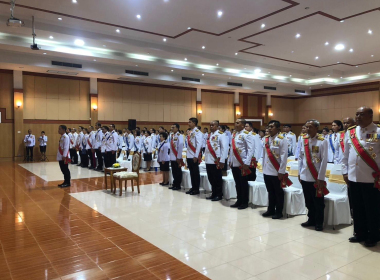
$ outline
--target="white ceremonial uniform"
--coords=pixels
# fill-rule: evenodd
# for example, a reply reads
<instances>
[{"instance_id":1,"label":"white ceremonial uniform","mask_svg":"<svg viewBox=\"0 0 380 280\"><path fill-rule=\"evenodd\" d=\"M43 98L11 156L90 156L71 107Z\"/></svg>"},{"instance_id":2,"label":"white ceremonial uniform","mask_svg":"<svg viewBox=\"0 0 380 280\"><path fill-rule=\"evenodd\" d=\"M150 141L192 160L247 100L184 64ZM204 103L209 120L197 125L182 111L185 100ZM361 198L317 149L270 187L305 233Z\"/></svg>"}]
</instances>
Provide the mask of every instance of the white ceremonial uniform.
<instances>
[{"instance_id":1,"label":"white ceremonial uniform","mask_svg":"<svg viewBox=\"0 0 380 280\"><path fill-rule=\"evenodd\" d=\"M344 136L342 140L344 146L345 134L346 132L344 131L342 131L338 133L338 139L339 140L335 141L334 147L335 149L334 160L334 164L341 164L344 156L341 144L341 134L344 134Z\"/></svg>"},{"instance_id":2,"label":"white ceremonial uniform","mask_svg":"<svg viewBox=\"0 0 380 280\"><path fill-rule=\"evenodd\" d=\"M252 134L247 131L243 129L239 132L237 132L231 137L235 139L235 142L236 148L244 164L250 166L251 160L254 154L255 150L255 141ZM232 139L231 141L231 146L229 160L229 164L233 163L232 164L232 167L240 167L241 165L240 163L236 158L233 151L232 144Z\"/></svg>"},{"instance_id":3,"label":"white ceremonial uniform","mask_svg":"<svg viewBox=\"0 0 380 280\"><path fill-rule=\"evenodd\" d=\"M39 142L39 146L46 146L47 144L48 138L45 134L45 136L40 136L38 140Z\"/></svg>"},{"instance_id":4,"label":"white ceremonial uniform","mask_svg":"<svg viewBox=\"0 0 380 280\"><path fill-rule=\"evenodd\" d=\"M74 139L74 145L73 149L75 149L76 145L76 142L78 137L78 133L76 131L73 135Z\"/></svg>"},{"instance_id":5,"label":"white ceremonial uniform","mask_svg":"<svg viewBox=\"0 0 380 280\"><path fill-rule=\"evenodd\" d=\"M59 142L59 146L63 152L61 156L61 154L58 148L57 155L57 161L62 161L63 159L63 157L70 158L69 148L70 146L70 142L69 137L66 133L62 135Z\"/></svg>"},{"instance_id":6,"label":"white ceremonial uniform","mask_svg":"<svg viewBox=\"0 0 380 280\"><path fill-rule=\"evenodd\" d=\"M107 140L106 140L109 135L109 132L106 132L104 135L102 132L102 139L100 149L101 147L101 153L105 153L106 151Z\"/></svg>"},{"instance_id":7,"label":"white ceremonial uniform","mask_svg":"<svg viewBox=\"0 0 380 280\"><path fill-rule=\"evenodd\" d=\"M141 150L141 145L142 141L141 136L137 136L134 138L134 142L132 148L131 146L131 151L138 152L142 151Z\"/></svg>"},{"instance_id":8,"label":"white ceremonial uniform","mask_svg":"<svg viewBox=\"0 0 380 280\"><path fill-rule=\"evenodd\" d=\"M152 140L151 136L149 136L145 138L142 144L142 152L145 153L152 153Z\"/></svg>"},{"instance_id":9,"label":"white ceremonial uniform","mask_svg":"<svg viewBox=\"0 0 380 280\"><path fill-rule=\"evenodd\" d=\"M231 130L226 130L225 133L227 135L229 143L229 145L231 145L232 139L232 135L230 131Z\"/></svg>"},{"instance_id":10,"label":"white ceremonial uniform","mask_svg":"<svg viewBox=\"0 0 380 280\"><path fill-rule=\"evenodd\" d=\"M203 136L202 132L195 127L191 132L190 135L190 140L192 144L195 148L196 149L195 153L189 148L191 147L187 147L187 159L196 158L198 158L200 152L202 147L203 140Z\"/></svg>"},{"instance_id":11,"label":"white ceremonial uniform","mask_svg":"<svg viewBox=\"0 0 380 280\"><path fill-rule=\"evenodd\" d=\"M156 150L154 149L158 148L157 138L155 134L151 134L150 138L151 136L152 145L151 143L152 147L152 150Z\"/></svg>"},{"instance_id":12,"label":"white ceremonial uniform","mask_svg":"<svg viewBox=\"0 0 380 280\"><path fill-rule=\"evenodd\" d=\"M336 142L339 142L339 134L337 133L331 133L326 140L328 141L328 162L334 162L334 158Z\"/></svg>"},{"instance_id":13,"label":"white ceremonial uniform","mask_svg":"<svg viewBox=\"0 0 380 280\"><path fill-rule=\"evenodd\" d=\"M72 149L76 146L75 145L74 136L71 132L67 134L69 138L69 148Z\"/></svg>"},{"instance_id":14,"label":"white ceremonial uniform","mask_svg":"<svg viewBox=\"0 0 380 280\"><path fill-rule=\"evenodd\" d=\"M262 156L263 150L263 146L259 135L252 131L251 132L251 133L253 136L255 144L255 147L254 156L257 162Z\"/></svg>"},{"instance_id":15,"label":"white ceremonial uniform","mask_svg":"<svg viewBox=\"0 0 380 280\"><path fill-rule=\"evenodd\" d=\"M25 135L24 142L25 143L27 147L31 147L35 146L35 136L32 134L27 134L29 135Z\"/></svg>"},{"instance_id":16,"label":"white ceremonial uniform","mask_svg":"<svg viewBox=\"0 0 380 280\"><path fill-rule=\"evenodd\" d=\"M81 146L82 140L84 135L82 131L78 134L77 140L76 138L76 143L75 143L77 148L79 149Z\"/></svg>"},{"instance_id":17,"label":"white ceremonial uniform","mask_svg":"<svg viewBox=\"0 0 380 280\"><path fill-rule=\"evenodd\" d=\"M113 134L112 132L108 132L106 133L105 146L105 150L106 152L110 152L115 151L116 146L117 142L116 143L117 139L115 139Z\"/></svg>"},{"instance_id":18,"label":"white ceremonial uniform","mask_svg":"<svg viewBox=\"0 0 380 280\"><path fill-rule=\"evenodd\" d=\"M171 147L171 145L169 142L170 156L170 161L175 161L178 159L182 159L182 153L184 146L184 140L182 136L179 132L176 133L172 135L172 136L174 148L178 151L177 157L176 157Z\"/></svg>"},{"instance_id":19,"label":"white ceremonial uniform","mask_svg":"<svg viewBox=\"0 0 380 280\"><path fill-rule=\"evenodd\" d=\"M121 150L124 144L123 135L119 134L121 135L118 134L118 140L117 145L118 149L119 149Z\"/></svg>"},{"instance_id":20,"label":"white ceremonial uniform","mask_svg":"<svg viewBox=\"0 0 380 280\"><path fill-rule=\"evenodd\" d=\"M279 163L280 167L278 171L276 170L268 156L267 150L264 146L263 151L263 159L262 163L263 169L263 174L272 176L276 176L279 174L286 174L286 169L288 154L288 145L287 140L283 135L278 134L272 137L268 136L264 137L264 145L265 145L266 138L269 138L269 143L270 149L274 156L277 162Z\"/></svg>"},{"instance_id":21,"label":"white ceremonial uniform","mask_svg":"<svg viewBox=\"0 0 380 280\"><path fill-rule=\"evenodd\" d=\"M86 144L86 148L87 150L92 149L94 148L95 136L94 131L91 131L88 135L87 141Z\"/></svg>"},{"instance_id":22,"label":"white ceremonial uniform","mask_svg":"<svg viewBox=\"0 0 380 280\"><path fill-rule=\"evenodd\" d=\"M288 148L288 153L295 155L297 143L297 139L295 134L293 132L289 131L288 133L283 133L283 136L287 138Z\"/></svg>"},{"instance_id":23,"label":"white ceremonial uniform","mask_svg":"<svg viewBox=\"0 0 380 280\"><path fill-rule=\"evenodd\" d=\"M203 139L202 148L205 148L206 146L207 141L209 133L204 133L203 135Z\"/></svg>"},{"instance_id":24,"label":"white ceremonial uniform","mask_svg":"<svg viewBox=\"0 0 380 280\"><path fill-rule=\"evenodd\" d=\"M307 135L303 133L301 133L298 138L298 139L295 155L294 155L296 160L297 158L298 160L301 149L302 141L303 141L302 139L304 135Z\"/></svg>"},{"instance_id":25,"label":"white ceremonial uniform","mask_svg":"<svg viewBox=\"0 0 380 280\"><path fill-rule=\"evenodd\" d=\"M89 134L84 134L82 138L82 141L80 147L81 151L83 149L87 149L87 144L88 146L87 141L88 143Z\"/></svg>"},{"instance_id":26,"label":"white ceremonial uniform","mask_svg":"<svg viewBox=\"0 0 380 280\"><path fill-rule=\"evenodd\" d=\"M110 151L115 151L115 153L118 149L118 135L116 131L114 130L111 132L112 136L112 145L113 143L112 150Z\"/></svg>"},{"instance_id":27,"label":"white ceremonial uniform","mask_svg":"<svg viewBox=\"0 0 380 280\"><path fill-rule=\"evenodd\" d=\"M374 183L374 179L372 175L374 171L371 167L367 165L363 159L357 153L351 141L350 134L350 130L347 130L345 137L345 149L344 156L342 162L342 174L348 174L348 179L353 182L368 183ZM373 140L371 137L374 134L378 134L374 137L380 136L380 127L373 123L370 124L370 125L364 128L357 126L351 129L355 129L357 137L360 143L366 151L370 154L377 164L378 168L380 165L380 139Z\"/></svg>"},{"instance_id":28,"label":"white ceremonial uniform","mask_svg":"<svg viewBox=\"0 0 380 280\"><path fill-rule=\"evenodd\" d=\"M313 138L309 138L309 148L312 156L312 160L315 167L318 173L318 180L325 180L327 164L328 150L328 144L322 135L316 134ZM301 151L299 157L298 163L299 169L299 173L301 180L308 182L315 182L314 178L310 172L306 161L304 145L304 139L302 139ZM304 137L309 137L308 135Z\"/></svg>"},{"instance_id":29,"label":"white ceremonial uniform","mask_svg":"<svg viewBox=\"0 0 380 280\"><path fill-rule=\"evenodd\" d=\"M209 136L210 134L209 140L212 147L218 159L219 158L220 158L219 162L224 163L228 156L229 145L228 141L228 137L221 131L215 130L217 131L213 132L210 131ZM205 163L208 164L215 164L215 159L210 152L210 151L207 144L207 140L206 139L205 156Z\"/></svg>"},{"instance_id":30,"label":"white ceremonial uniform","mask_svg":"<svg viewBox=\"0 0 380 280\"><path fill-rule=\"evenodd\" d=\"M157 161L160 162L166 162L170 161L169 150L170 144L166 141L162 141L164 142L159 143L158 148L157 146L158 156Z\"/></svg>"},{"instance_id":31,"label":"white ceremonial uniform","mask_svg":"<svg viewBox=\"0 0 380 280\"><path fill-rule=\"evenodd\" d=\"M94 149L99 149L101 147L102 143L103 133L101 129L100 128L96 131L95 136L94 146L93 144Z\"/></svg>"}]
</instances>

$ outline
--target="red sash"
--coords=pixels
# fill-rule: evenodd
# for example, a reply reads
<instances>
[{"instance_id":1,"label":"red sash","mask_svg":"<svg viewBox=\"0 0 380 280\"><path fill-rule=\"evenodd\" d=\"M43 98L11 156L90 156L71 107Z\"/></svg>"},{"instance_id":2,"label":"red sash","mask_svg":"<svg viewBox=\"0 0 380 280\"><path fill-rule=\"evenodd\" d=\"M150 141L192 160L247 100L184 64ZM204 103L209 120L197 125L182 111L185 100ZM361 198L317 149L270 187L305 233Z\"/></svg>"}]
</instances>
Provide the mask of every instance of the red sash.
<instances>
[{"instance_id":1,"label":"red sash","mask_svg":"<svg viewBox=\"0 0 380 280\"><path fill-rule=\"evenodd\" d=\"M241 171L242 176L246 176L250 174L251 174L251 170L249 169L244 170L243 167L244 164L241 157L236 148L235 142L235 138L232 138L232 146L233 152L236 158L241 165L239 168Z\"/></svg>"},{"instance_id":2,"label":"red sash","mask_svg":"<svg viewBox=\"0 0 380 280\"><path fill-rule=\"evenodd\" d=\"M279 171L280 165L276 159L273 153L270 149L269 141L269 137L266 137L265 142L265 146L268 157L277 172ZM291 186L292 184L291 180L288 178L288 174L286 173L285 173L281 182L281 186L282 188L286 188L286 186Z\"/></svg>"},{"instance_id":3,"label":"red sash","mask_svg":"<svg viewBox=\"0 0 380 280\"><path fill-rule=\"evenodd\" d=\"M344 153L345 148L344 144L344 140L345 132L341 132L340 137L340 145L343 152Z\"/></svg>"},{"instance_id":4,"label":"red sash","mask_svg":"<svg viewBox=\"0 0 380 280\"><path fill-rule=\"evenodd\" d=\"M92 143L91 145L90 141L88 137L88 142L87 140L89 147L90 145L90 149L92 149Z\"/></svg>"},{"instance_id":5,"label":"red sash","mask_svg":"<svg viewBox=\"0 0 380 280\"><path fill-rule=\"evenodd\" d=\"M325 184L321 187L323 188L319 188L317 183L318 179L318 173L312 161L309 144L309 138L304 138L304 145L306 161L310 172L312 175L315 181L314 186L316 189L316 197L322 197L325 195L329 194L329 192L326 186L326 182L323 183Z\"/></svg>"},{"instance_id":6,"label":"red sash","mask_svg":"<svg viewBox=\"0 0 380 280\"><path fill-rule=\"evenodd\" d=\"M354 128L350 130L350 138L353 145L357 153L367 165L373 169L374 171L372 174L375 180L375 184L374 187L378 189L380 192L380 170L377 164L370 154L364 148L358 139L356 135L356 128Z\"/></svg>"},{"instance_id":7,"label":"red sash","mask_svg":"<svg viewBox=\"0 0 380 280\"><path fill-rule=\"evenodd\" d=\"M187 136L188 143L188 147L192 150L194 154L196 153L196 149L193 145L190 140L190 135ZM200 164L202 161L202 157L201 152L200 150L198 157L198 163Z\"/></svg>"},{"instance_id":8,"label":"red sash","mask_svg":"<svg viewBox=\"0 0 380 280\"><path fill-rule=\"evenodd\" d=\"M178 158L178 152L175 148L174 143L174 135L171 139L170 145L171 143L171 148L177 160ZM181 167L185 165L184 164L182 158L181 159L181 163L180 165Z\"/></svg>"},{"instance_id":9,"label":"red sash","mask_svg":"<svg viewBox=\"0 0 380 280\"><path fill-rule=\"evenodd\" d=\"M210 153L213 157L214 158L214 162L216 165L217 169L220 169L219 164L220 158L218 158L215 152L215 151L211 145L210 140L210 136L209 136L206 143L207 143L207 146Z\"/></svg>"},{"instance_id":10,"label":"red sash","mask_svg":"<svg viewBox=\"0 0 380 280\"><path fill-rule=\"evenodd\" d=\"M72 159L68 158L69 154L69 150L66 157L66 158L64 162L64 164L67 164L71 162L71 160ZM60 140L59 143L59 147L58 149L61 156L63 156L63 151L61 147L60 146Z\"/></svg>"}]
</instances>

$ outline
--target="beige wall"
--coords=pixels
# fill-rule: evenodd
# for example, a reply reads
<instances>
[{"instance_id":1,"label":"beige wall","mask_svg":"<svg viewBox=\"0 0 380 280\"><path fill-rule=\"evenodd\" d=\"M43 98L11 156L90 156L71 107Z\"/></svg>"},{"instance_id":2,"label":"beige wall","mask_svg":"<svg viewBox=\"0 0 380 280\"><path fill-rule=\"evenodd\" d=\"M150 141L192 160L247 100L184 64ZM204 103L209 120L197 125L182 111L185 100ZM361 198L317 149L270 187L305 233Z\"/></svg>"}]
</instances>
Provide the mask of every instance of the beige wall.
<instances>
[{"instance_id":1,"label":"beige wall","mask_svg":"<svg viewBox=\"0 0 380 280\"><path fill-rule=\"evenodd\" d=\"M99 112L98 119L102 121L108 121L112 120L117 121L126 121L129 119L135 119L139 122L143 121L160 122L187 122L190 117L195 116L196 112L196 91L192 89L188 90L155 87L106 82L98 82L98 108Z\"/></svg>"},{"instance_id":2,"label":"beige wall","mask_svg":"<svg viewBox=\"0 0 380 280\"><path fill-rule=\"evenodd\" d=\"M278 120L282 123L294 123L295 121L295 111L298 111L298 107L296 110L295 105L295 100L293 99L277 98L272 98L271 100L273 117L270 118L277 120Z\"/></svg>"},{"instance_id":3,"label":"beige wall","mask_svg":"<svg viewBox=\"0 0 380 280\"><path fill-rule=\"evenodd\" d=\"M44 77L28 75L23 75L24 91L24 119L51 120L88 120L90 116L89 91L89 81L67 79Z\"/></svg>"},{"instance_id":4,"label":"beige wall","mask_svg":"<svg viewBox=\"0 0 380 280\"><path fill-rule=\"evenodd\" d=\"M202 122L209 122L213 120L219 120L220 123L234 123L234 94L227 94L208 92L202 92Z\"/></svg>"},{"instance_id":5,"label":"beige wall","mask_svg":"<svg viewBox=\"0 0 380 280\"><path fill-rule=\"evenodd\" d=\"M341 120L346 116L354 117L357 108L364 105L373 108L374 114L374 122L379 120L379 91L372 91L370 92L366 92L346 94L299 99L294 100L295 102L295 118L294 123L302 123L311 118L314 118L318 120L322 123L329 123L336 119Z\"/></svg>"},{"instance_id":6,"label":"beige wall","mask_svg":"<svg viewBox=\"0 0 380 280\"><path fill-rule=\"evenodd\" d=\"M13 119L13 74L11 73L6 73L0 72L0 108L5 108L6 110L6 118L9 119Z\"/></svg>"}]
</instances>

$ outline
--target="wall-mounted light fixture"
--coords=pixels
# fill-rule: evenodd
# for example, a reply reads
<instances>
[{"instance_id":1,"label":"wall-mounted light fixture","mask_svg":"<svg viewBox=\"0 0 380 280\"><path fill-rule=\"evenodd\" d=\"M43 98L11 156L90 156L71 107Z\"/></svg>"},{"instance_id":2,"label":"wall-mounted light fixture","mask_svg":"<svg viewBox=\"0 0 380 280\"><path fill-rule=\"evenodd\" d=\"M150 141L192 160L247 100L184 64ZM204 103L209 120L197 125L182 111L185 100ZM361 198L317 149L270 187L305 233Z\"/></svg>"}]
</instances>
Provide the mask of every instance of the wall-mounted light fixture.
<instances>
[{"instance_id":1,"label":"wall-mounted light fixture","mask_svg":"<svg viewBox=\"0 0 380 280\"><path fill-rule=\"evenodd\" d=\"M96 108L98 108L96 104L93 104L92 107L94 111L98 109Z\"/></svg>"},{"instance_id":2,"label":"wall-mounted light fixture","mask_svg":"<svg viewBox=\"0 0 380 280\"><path fill-rule=\"evenodd\" d=\"M271 111L269 114L268 112L268 116L272 117L273 115L273 113Z\"/></svg>"},{"instance_id":3,"label":"wall-mounted light fixture","mask_svg":"<svg viewBox=\"0 0 380 280\"><path fill-rule=\"evenodd\" d=\"M16 104L17 108L20 108L22 106L22 102L21 101L17 101Z\"/></svg>"},{"instance_id":4,"label":"wall-mounted light fixture","mask_svg":"<svg viewBox=\"0 0 380 280\"><path fill-rule=\"evenodd\" d=\"M198 114L202 114L202 110L198 110Z\"/></svg>"}]
</instances>

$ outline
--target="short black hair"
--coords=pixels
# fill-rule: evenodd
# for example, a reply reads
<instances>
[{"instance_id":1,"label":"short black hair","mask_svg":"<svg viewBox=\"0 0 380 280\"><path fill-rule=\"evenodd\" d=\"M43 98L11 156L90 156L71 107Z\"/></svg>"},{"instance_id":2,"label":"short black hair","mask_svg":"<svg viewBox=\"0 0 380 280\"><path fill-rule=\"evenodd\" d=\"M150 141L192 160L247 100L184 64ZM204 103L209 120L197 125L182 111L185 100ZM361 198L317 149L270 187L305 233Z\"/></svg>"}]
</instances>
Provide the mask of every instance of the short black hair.
<instances>
[{"instance_id":1,"label":"short black hair","mask_svg":"<svg viewBox=\"0 0 380 280\"><path fill-rule=\"evenodd\" d=\"M160 136L161 136L166 140L168 138L168 134L166 132L162 132L161 134L160 132Z\"/></svg>"},{"instance_id":2,"label":"short black hair","mask_svg":"<svg viewBox=\"0 0 380 280\"><path fill-rule=\"evenodd\" d=\"M80 127L83 131L84 127L83 126L79 126L79 129Z\"/></svg>"},{"instance_id":3,"label":"short black hair","mask_svg":"<svg viewBox=\"0 0 380 280\"><path fill-rule=\"evenodd\" d=\"M253 127L253 126L252 122L248 121L245 123L248 124L252 129Z\"/></svg>"},{"instance_id":4,"label":"short black hair","mask_svg":"<svg viewBox=\"0 0 380 280\"><path fill-rule=\"evenodd\" d=\"M153 128L150 129L155 133L157 131Z\"/></svg>"},{"instance_id":5,"label":"short black hair","mask_svg":"<svg viewBox=\"0 0 380 280\"><path fill-rule=\"evenodd\" d=\"M329 129L328 127L325 127L321 130L323 131L327 131L328 133Z\"/></svg>"},{"instance_id":6,"label":"short black hair","mask_svg":"<svg viewBox=\"0 0 380 280\"><path fill-rule=\"evenodd\" d=\"M198 129L201 130L201 126L197 126Z\"/></svg>"},{"instance_id":7,"label":"short black hair","mask_svg":"<svg viewBox=\"0 0 380 280\"><path fill-rule=\"evenodd\" d=\"M107 130L108 131L109 131L109 127L107 126L103 126L103 128Z\"/></svg>"},{"instance_id":8,"label":"short black hair","mask_svg":"<svg viewBox=\"0 0 380 280\"><path fill-rule=\"evenodd\" d=\"M180 125L177 123L172 124L179 130L180 129Z\"/></svg>"},{"instance_id":9,"label":"short black hair","mask_svg":"<svg viewBox=\"0 0 380 280\"><path fill-rule=\"evenodd\" d=\"M334 120L333 123L338 124L336 125L340 126L340 130L344 129L343 128L343 123L339 120Z\"/></svg>"},{"instance_id":10,"label":"short black hair","mask_svg":"<svg viewBox=\"0 0 380 280\"><path fill-rule=\"evenodd\" d=\"M141 133L140 130L136 130L136 136L140 136Z\"/></svg>"},{"instance_id":11,"label":"short black hair","mask_svg":"<svg viewBox=\"0 0 380 280\"><path fill-rule=\"evenodd\" d=\"M83 128L84 131L88 132L88 129L87 128Z\"/></svg>"},{"instance_id":12,"label":"short black hair","mask_svg":"<svg viewBox=\"0 0 380 280\"><path fill-rule=\"evenodd\" d=\"M101 123L99 122L96 123L97 126L101 126Z\"/></svg>"},{"instance_id":13,"label":"short black hair","mask_svg":"<svg viewBox=\"0 0 380 280\"><path fill-rule=\"evenodd\" d=\"M197 126L198 124L198 119L197 118L193 118L193 117L188 120L192 122Z\"/></svg>"},{"instance_id":14,"label":"short black hair","mask_svg":"<svg viewBox=\"0 0 380 280\"><path fill-rule=\"evenodd\" d=\"M41 133L45 134L45 131L41 131Z\"/></svg>"},{"instance_id":15,"label":"short black hair","mask_svg":"<svg viewBox=\"0 0 380 280\"><path fill-rule=\"evenodd\" d=\"M244 127L247 122L245 119L240 119L242 118L238 119L238 121L239 119L242 124L243 122Z\"/></svg>"},{"instance_id":16,"label":"short black hair","mask_svg":"<svg viewBox=\"0 0 380 280\"><path fill-rule=\"evenodd\" d=\"M67 126L65 125L60 125L59 127L63 129L64 129L65 133L67 129Z\"/></svg>"},{"instance_id":17,"label":"short black hair","mask_svg":"<svg viewBox=\"0 0 380 280\"><path fill-rule=\"evenodd\" d=\"M226 126L224 125L220 125L220 127L223 132L226 131Z\"/></svg>"},{"instance_id":18,"label":"short black hair","mask_svg":"<svg viewBox=\"0 0 380 280\"><path fill-rule=\"evenodd\" d=\"M136 130L140 130L140 127L136 127Z\"/></svg>"},{"instance_id":19,"label":"short black hair","mask_svg":"<svg viewBox=\"0 0 380 280\"><path fill-rule=\"evenodd\" d=\"M291 128L291 125L289 124L284 124L283 127L287 127Z\"/></svg>"},{"instance_id":20,"label":"short black hair","mask_svg":"<svg viewBox=\"0 0 380 280\"><path fill-rule=\"evenodd\" d=\"M268 125L273 123L276 128L280 128L281 124L279 121L275 120L271 120L268 124Z\"/></svg>"},{"instance_id":21,"label":"short black hair","mask_svg":"<svg viewBox=\"0 0 380 280\"><path fill-rule=\"evenodd\" d=\"M121 134L122 134L122 130L118 130L118 133Z\"/></svg>"},{"instance_id":22,"label":"short black hair","mask_svg":"<svg viewBox=\"0 0 380 280\"><path fill-rule=\"evenodd\" d=\"M146 130L145 133L147 133L150 137L151 133L149 130L148 130Z\"/></svg>"}]
</instances>

